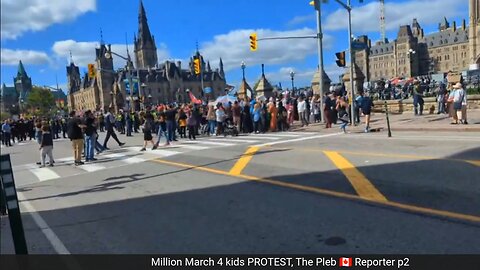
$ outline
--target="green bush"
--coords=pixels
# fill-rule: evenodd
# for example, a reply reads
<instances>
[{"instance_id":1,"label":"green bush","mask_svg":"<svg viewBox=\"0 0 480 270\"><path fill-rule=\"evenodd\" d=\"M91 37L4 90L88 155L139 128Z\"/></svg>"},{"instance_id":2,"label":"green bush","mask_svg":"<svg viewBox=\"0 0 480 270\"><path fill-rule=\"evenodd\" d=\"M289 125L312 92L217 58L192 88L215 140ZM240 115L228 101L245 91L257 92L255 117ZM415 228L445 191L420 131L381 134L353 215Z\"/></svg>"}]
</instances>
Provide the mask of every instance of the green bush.
<instances>
[{"instance_id":1,"label":"green bush","mask_svg":"<svg viewBox=\"0 0 480 270\"><path fill-rule=\"evenodd\" d=\"M480 87L478 88L468 88L467 91L467 95L469 95L480 94Z\"/></svg>"}]
</instances>

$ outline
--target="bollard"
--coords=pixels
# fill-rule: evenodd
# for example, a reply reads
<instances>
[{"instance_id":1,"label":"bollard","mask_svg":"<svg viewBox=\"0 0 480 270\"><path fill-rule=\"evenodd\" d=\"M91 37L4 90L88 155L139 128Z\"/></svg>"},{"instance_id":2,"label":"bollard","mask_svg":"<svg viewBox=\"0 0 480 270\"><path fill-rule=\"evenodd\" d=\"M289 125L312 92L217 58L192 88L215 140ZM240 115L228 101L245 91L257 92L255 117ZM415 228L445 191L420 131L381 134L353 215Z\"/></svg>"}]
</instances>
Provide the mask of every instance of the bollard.
<instances>
[{"instance_id":1,"label":"bollard","mask_svg":"<svg viewBox=\"0 0 480 270\"><path fill-rule=\"evenodd\" d=\"M6 205L5 196L3 188L3 186L0 182L0 215L5 215L7 214L7 210Z\"/></svg>"},{"instance_id":2,"label":"bollard","mask_svg":"<svg viewBox=\"0 0 480 270\"><path fill-rule=\"evenodd\" d=\"M20 210L13 174L10 157L9 153L6 155L0 155L0 177L1 183L5 198L13 241L14 241L15 250L16 254L20 254L24 255L28 254L27 245L26 243L24 230L22 222Z\"/></svg>"},{"instance_id":3,"label":"bollard","mask_svg":"<svg viewBox=\"0 0 480 270\"><path fill-rule=\"evenodd\" d=\"M388 137L392 137L390 125L389 118L388 110L387 101L385 100L384 102L386 117L388 132Z\"/></svg>"}]
</instances>

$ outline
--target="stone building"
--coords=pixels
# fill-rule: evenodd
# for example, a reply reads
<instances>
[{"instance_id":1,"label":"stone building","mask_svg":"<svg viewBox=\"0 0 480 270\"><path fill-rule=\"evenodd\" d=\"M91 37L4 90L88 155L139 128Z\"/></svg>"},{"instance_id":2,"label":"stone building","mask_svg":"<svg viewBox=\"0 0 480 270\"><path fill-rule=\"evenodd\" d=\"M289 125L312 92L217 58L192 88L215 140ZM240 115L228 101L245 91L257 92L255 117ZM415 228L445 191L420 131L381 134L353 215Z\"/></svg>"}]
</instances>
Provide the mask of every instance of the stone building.
<instances>
[{"instance_id":1,"label":"stone building","mask_svg":"<svg viewBox=\"0 0 480 270\"><path fill-rule=\"evenodd\" d=\"M82 78L78 67L72 62L67 68L67 73L69 90L68 105L70 110L106 110L111 106L117 109L134 109L138 110L143 106L161 103L178 102L190 102L186 89L190 90L197 98L208 99L213 99L223 94L227 85L226 82L222 59L219 62L219 68L213 70L209 61L205 62L203 56L197 51L190 59L188 66L182 68L182 62L166 61L162 63L158 63L155 39L151 33L148 24L145 10L141 0L138 17L139 22L138 31L134 38L135 67L127 49L127 63L125 67L115 71L113 67L113 59L117 53L111 51L110 45L101 44L96 50L96 57L95 64L97 71L95 78L89 78L85 74ZM193 61L196 57L201 60L201 74L195 75ZM204 88L210 87L213 92L206 94L202 89L202 80ZM131 81L133 87L129 86Z\"/></svg>"},{"instance_id":2,"label":"stone building","mask_svg":"<svg viewBox=\"0 0 480 270\"><path fill-rule=\"evenodd\" d=\"M439 25L438 32L426 35L416 18L411 25L401 26L395 40L391 42L387 40L380 41L373 45L366 35L358 38L358 42L366 44L366 49L355 52L355 61L368 82L383 79L388 79L396 77L409 77L454 71L468 70L471 64L480 63L480 34L479 5L478 0L470 0L470 11L469 26L464 19L460 26L454 22L450 23L446 18Z\"/></svg>"},{"instance_id":3,"label":"stone building","mask_svg":"<svg viewBox=\"0 0 480 270\"><path fill-rule=\"evenodd\" d=\"M2 110L7 112L9 111L18 112L18 108L24 105L27 101L28 96L32 90L32 82L31 77L28 76L21 60L20 59L18 67L17 76L13 78L14 87L9 87L3 84L1 90L0 101L2 105Z\"/></svg>"},{"instance_id":4,"label":"stone building","mask_svg":"<svg viewBox=\"0 0 480 270\"><path fill-rule=\"evenodd\" d=\"M262 73L260 78L255 85L254 88L255 97L258 97L263 96L268 99L274 95L273 90L274 90L270 82L266 79L264 71L264 64L262 64Z\"/></svg>"}]
</instances>

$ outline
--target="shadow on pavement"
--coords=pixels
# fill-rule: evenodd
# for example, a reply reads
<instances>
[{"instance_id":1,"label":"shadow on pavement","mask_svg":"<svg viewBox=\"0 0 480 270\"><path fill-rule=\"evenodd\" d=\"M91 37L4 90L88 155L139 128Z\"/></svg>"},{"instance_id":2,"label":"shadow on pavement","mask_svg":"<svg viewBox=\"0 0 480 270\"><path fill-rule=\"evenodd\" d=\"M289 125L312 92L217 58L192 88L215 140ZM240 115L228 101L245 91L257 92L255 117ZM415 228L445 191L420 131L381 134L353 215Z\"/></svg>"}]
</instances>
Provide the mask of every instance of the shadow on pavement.
<instances>
[{"instance_id":1,"label":"shadow on pavement","mask_svg":"<svg viewBox=\"0 0 480 270\"><path fill-rule=\"evenodd\" d=\"M159 254L182 253L242 253L251 254L314 253L339 254L378 253L427 254L480 253L480 224L408 212L387 206L340 198L248 181L240 183L223 184L226 180L221 176L199 171L194 177L207 177L219 180L219 186L207 188L99 203L54 210L40 211L40 214L73 254L86 253L142 253ZM480 178L478 167L453 161L435 160L418 161L357 167L389 200L479 216ZM333 190L351 194L356 194L341 173L337 170L304 173L286 174L279 169L279 173L267 178L279 181ZM37 200L58 198L126 188L129 183L145 179L169 177L173 174L191 173L184 176L187 182L193 169L177 169L172 171L149 175L145 172L106 178L104 183L83 190L26 200L33 203ZM476 155L480 147L451 156L458 157ZM24 214L28 228L35 228L28 214ZM29 230L29 234L41 234L40 230ZM206 168L213 163L198 165ZM170 168L156 164L155 168Z\"/></svg>"}]
</instances>

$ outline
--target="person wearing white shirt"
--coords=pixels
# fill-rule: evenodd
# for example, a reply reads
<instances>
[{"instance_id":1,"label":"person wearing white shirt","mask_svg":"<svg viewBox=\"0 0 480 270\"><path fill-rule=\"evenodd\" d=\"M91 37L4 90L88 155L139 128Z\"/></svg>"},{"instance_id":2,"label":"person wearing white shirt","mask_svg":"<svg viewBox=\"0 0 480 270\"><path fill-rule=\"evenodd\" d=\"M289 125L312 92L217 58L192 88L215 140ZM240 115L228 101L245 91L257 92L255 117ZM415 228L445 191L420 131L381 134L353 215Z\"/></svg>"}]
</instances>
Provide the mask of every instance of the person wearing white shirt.
<instances>
[{"instance_id":1,"label":"person wearing white shirt","mask_svg":"<svg viewBox=\"0 0 480 270\"><path fill-rule=\"evenodd\" d=\"M302 127L306 125L308 126L309 124L307 120L306 109L306 100L305 102L304 98L300 97L298 102L297 105L297 109L302 123Z\"/></svg>"}]
</instances>

